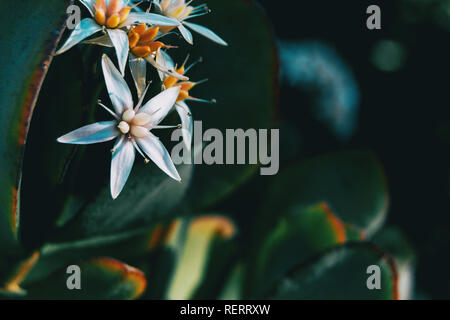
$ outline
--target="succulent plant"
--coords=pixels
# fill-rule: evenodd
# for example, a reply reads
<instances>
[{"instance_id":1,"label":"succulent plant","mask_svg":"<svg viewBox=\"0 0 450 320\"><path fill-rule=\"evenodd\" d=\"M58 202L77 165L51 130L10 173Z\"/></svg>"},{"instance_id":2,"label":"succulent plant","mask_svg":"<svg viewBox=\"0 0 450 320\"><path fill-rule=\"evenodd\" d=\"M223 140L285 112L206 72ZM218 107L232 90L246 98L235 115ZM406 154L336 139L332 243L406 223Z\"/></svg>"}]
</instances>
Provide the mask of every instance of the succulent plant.
<instances>
[{"instance_id":1,"label":"succulent plant","mask_svg":"<svg viewBox=\"0 0 450 320\"><path fill-rule=\"evenodd\" d=\"M374 154L368 151L351 151L320 156L281 169L280 173L269 180L269 188L256 189L257 197L251 223L241 225L223 205L247 181L266 178L254 176L258 165L208 166L182 164L176 168L183 182L174 181L155 165L137 161L120 196L113 200L111 196L109 169L111 147L100 145L94 147L59 144L56 139L73 129L103 119L104 115L96 106L99 100L110 101L102 74L102 52L115 60L117 49L81 43L61 55L53 55L69 32L65 31L66 8L75 1L47 0L2 1L0 12L9 12L0 21L3 30L12 30L0 38L1 55L0 88L0 169L0 299L236 299L251 298L286 299L326 299L341 298L396 299L410 297L414 258L408 243L397 229L381 229L388 211L388 188L381 164ZM209 128L272 128L277 126L278 74L278 59L273 31L261 9L251 0L207 0L214 14L198 18L228 41L229 47L217 46L225 41L182 16L166 15L184 22L178 30L189 43L193 41L187 27L213 40L196 37L193 47L182 41L183 47L170 52L174 61L184 61L187 49L191 56L204 58L204 67L192 71L192 77L204 77L207 69L210 83L195 88L198 97L215 97L217 104L192 107L194 116ZM165 81L174 75L173 64L165 65L155 56L153 68L143 73L152 77L149 93L154 97L163 89L171 90ZM366 288L367 266L380 266L382 283L380 291ZM141 79L127 70L122 59L119 70L124 71L126 83L137 85L135 102L145 95ZM74 265L81 270L81 290L69 288L70 273ZM173 114L171 121L181 117L183 127L188 120L182 114L185 103L179 99L179 117ZM157 1L157 7L168 13L167 1ZM170 33L166 38L175 42L181 39ZM184 133L185 143L191 143L192 135ZM206 10L202 7L193 11L195 15ZM131 129L120 128L124 135Z\"/></svg>"}]
</instances>

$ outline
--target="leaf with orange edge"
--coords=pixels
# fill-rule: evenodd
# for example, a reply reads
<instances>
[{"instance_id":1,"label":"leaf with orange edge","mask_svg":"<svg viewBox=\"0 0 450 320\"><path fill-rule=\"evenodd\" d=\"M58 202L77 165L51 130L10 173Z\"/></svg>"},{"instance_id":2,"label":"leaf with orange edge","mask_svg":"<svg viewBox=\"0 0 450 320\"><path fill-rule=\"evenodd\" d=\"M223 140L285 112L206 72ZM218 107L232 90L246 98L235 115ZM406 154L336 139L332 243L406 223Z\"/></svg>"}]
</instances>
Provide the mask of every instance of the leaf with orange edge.
<instances>
[{"instance_id":1,"label":"leaf with orange edge","mask_svg":"<svg viewBox=\"0 0 450 320\"><path fill-rule=\"evenodd\" d=\"M350 243L331 249L307 262L292 268L279 279L262 297L269 299L276 299L299 300L303 299L322 300L345 299L370 300L387 300L399 298L397 269L391 257L377 247L367 243ZM372 265L380 266L380 289L369 290L367 286L367 280L373 273L367 273L367 268Z\"/></svg>"},{"instance_id":2,"label":"leaf with orange edge","mask_svg":"<svg viewBox=\"0 0 450 320\"><path fill-rule=\"evenodd\" d=\"M387 215L389 199L387 182L382 164L373 152L364 150L353 150L343 152L327 154L311 158L285 169L275 178L264 206L265 218L261 220L266 224L261 228L270 228L277 217L275 213L285 212L295 206L310 206L324 201L342 221L361 230L368 237L375 233L383 224Z\"/></svg>"},{"instance_id":3,"label":"leaf with orange edge","mask_svg":"<svg viewBox=\"0 0 450 320\"><path fill-rule=\"evenodd\" d=\"M73 263L81 268L81 290L74 289L70 290L67 287L67 279L72 275L66 272L66 268L61 269L42 281L23 288L27 291L27 299L110 299L122 299L127 300L136 299L143 294L146 288L147 282L143 272L120 261L111 258L101 257L78 263Z\"/></svg>"},{"instance_id":4,"label":"leaf with orange edge","mask_svg":"<svg viewBox=\"0 0 450 320\"><path fill-rule=\"evenodd\" d=\"M2 151L0 155L0 218L0 246L2 254L10 255L17 254L20 204L21 166L30 122L34 107L43 81L53 57L52 53L55 48L64 28L66 17L66 11L69 1L35 0L25 0L21 1L0 1L0 11L5 13L0 21L0 28L8 31L3 33L0 39L0 47L2 51L0 58L0 119L0 147Z\"/></svg>"},{"instance_id":5,"label":"leaf with orange edge","mask_svg":"<svg viewBox=\"0 0 450 320\"><path fill-rule=\"evenodd\" d=\"M295 207L286 214L282 216L278 223L268 235L258 250L257 258L251 261L251 265L249 279L253 279L251 286L254 287L251 291L270 286L276 277L292 267L304 261L314 255L329 248L351 241L360 240L361 234L352 229L338 218L331 210L325 202L305 208L303 207Z\"/></svg>"}]
</instances>

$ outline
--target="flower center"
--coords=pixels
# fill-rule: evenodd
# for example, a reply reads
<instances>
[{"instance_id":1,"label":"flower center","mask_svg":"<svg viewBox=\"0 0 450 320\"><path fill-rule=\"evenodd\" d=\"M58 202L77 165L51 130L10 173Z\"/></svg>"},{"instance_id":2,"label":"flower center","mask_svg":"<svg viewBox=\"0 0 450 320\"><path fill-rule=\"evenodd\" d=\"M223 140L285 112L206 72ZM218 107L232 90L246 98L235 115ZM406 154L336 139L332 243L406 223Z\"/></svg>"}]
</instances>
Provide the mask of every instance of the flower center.
<instances>
[{"instance_id":1,"label":"flower center","mask_svg":"<svg viewBox=\"0 0 450 320\"><path fill-rule=\"evenodd\" d=\"M123 0L110 0L108 6L106 6L105 0L97 0L94 6L95 10L95 19L98 24L105 26L112 29L117 27L127 19L130 12L133 7L130 7L123 4Z\"/></svg>"},{"instance_id":2,"label":"flower center","mask_svg":"<svg viewBox=\"0 0 450 320\"><path fill-rule=\"evenodd\" d=\"M122 121L119 121L118 128L122 134L129 134L134 137L138 138L142 138L147 136L150 130L144 126L149 123L151 119L150 115L146 113L142 112L136 114L133 110L129 109L124 112L122 116Z\"/></svg>"}]
</instances>

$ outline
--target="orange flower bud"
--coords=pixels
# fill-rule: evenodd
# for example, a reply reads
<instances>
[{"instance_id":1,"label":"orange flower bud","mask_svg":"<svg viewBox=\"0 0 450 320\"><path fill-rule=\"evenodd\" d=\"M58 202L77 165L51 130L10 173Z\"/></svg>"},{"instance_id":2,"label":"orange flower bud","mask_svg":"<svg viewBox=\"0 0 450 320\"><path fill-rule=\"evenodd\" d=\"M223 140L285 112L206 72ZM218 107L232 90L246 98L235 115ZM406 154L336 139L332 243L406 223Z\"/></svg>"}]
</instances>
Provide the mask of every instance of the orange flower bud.
<instances>
[{"instance_id":1,"label":"orange flower bud","mask_svg":"<svg viewBox=\"0 0 450 320\"><path fill-rule=\"evenodd\" d=\"M146 24L144 23L141 24L133 27L134 31L140 35L142 35L146 30Z\"/></svg>"},{"instance_id":2,"label":"orange flower bud","mask_svg":"<svg viewBox=\"0 0 450 320\"><path fill-rule=\"evenodd\" d=\"M106 7L105 0L96 0L96 5L95 3L94 7L96 10L97 11L103 11L104 14L106 14Z\"/></svg>"},{"instance_id":3,"label":"orange flower bud","mask_svg":"<svg viewBox=\"0 0 450 320\"><path fill-rule=\"evenodd\" d=\"M161 25L160 30L163 33L167 33L171 31L177 27L175 26L162 26Z\"/></svg>"},{"instance_id":4,"label":"orange flower bud","mask_svg":"<svg viewBox=\"0 0 450 320\"><path fill-rule=\"evenodd\" d=\"M171 76L168 76L164 81L164 87L167 89L173 87L178 81L179 80Z\"/></svg>"},{"instance_id":5,"label":"orange flower bud","mask_svg":"<svg viewBox=\"0 0 450 320\"><path fill-rule=\"evenodd\" d=\"M176 72L180 74L180 75L184 75L185 71L185 67L183 64L180 68L176 69Z\"/></svg>"},{"instance_id":6,"label":"orange flower bud","mask_svg":"<svg viewBox=\"0 0 450 320\"><path fill-rule=\"evenodd\" d=\"M140 38L139 34L134 31L134 29L131 29L129 33L128 32L129 46L131 49L135 47L138 43Z\"/></svg>"},{"instance_id":7,"label":"orange flower bud","mask_svg":"<svg viewBox=\"0 0 450 320\"><path fill-rule=\"evenodd\" d=\"M120 18L118 14L114 14L108 18L106 22L106 26L109 28L116 28L118 26L120 22Z\"/></svg>"},{"instance_id":8,"label":"orange flower bud","mask_svg":"<svg viewBox=\"0 0 450 320\"><path fill-rule=\"evenodd\" d=\"M121 0L110 0L108 7L107 13L109 17L110 17L118 13L120 9L122 2Z\"/></svg>"},{"instance_id":9,"label":"orange flower bud","mask_svg":"<svg viewBox=\"0 0 450 320\"><path fill-rule=\"evenodd\" d=\"M155 38L159 31L159 27L157 25L156 27L152 27L148 29L142 34L141 41L145 43L151 41Z\"/></svg>"},{"instance_id":10,"label":"orange flower bud","mask_svg":"<svg viewBox=\"0 0 450 320\"><path fill-rule=\"evenodd\" d=\"M178 102L182 101L189 97L189 93L187 91L181 90L177 99L177 103Z\"/></svg>"},{"instance_id":11,"label":"orange flower bud","mask_svg":"<svg viewBox=\"0 0 450 320\"><path fill-rule=\"evenodd\" d=\"M106 19L106 17L104 11L98 10L96 10L95 15L96 16L94 16L97 23L101 25L105 25Z\"/></svg>"},{"instance_id":12,"label":"orange flower bud","mask_svg":"<svg viewBox=\"0 0 450 320\"><path fill-rule=\"evenodd\" d=\"M120 23L122 23L127 19L130 12L132 8L130 7L125 7L123 8L119 11Z\"/></svg>"},{"instance_id":13,"label":"orange flower bud","mask_svg":"<svg viewBox=\"0 0 450 320\"><path fill-rule=\"evenodd\" d=\"M181 90L184 91L188 91L192 89L196 84L194 82L186 81L187 82L182 82L181 85Z\"/></svg>"},{"instance_id":14,"label":"orange flower bud","mask_svg":"<svg viewBox=\"0 0 450 320\"><path fill-rule=\"evenodd\" d=\"M141 58L146 56L152 52L149 46L137 46L132 49L133 54L137 55L136 56Z\"/></svg>"},{"instance_id":15,"label":"orange flower bud","mask_svg":"<svg viewBox=\"0 0 450 320\"><path fill-rule=\"evenodd\" d=\"M149 43L149 46L151 50L151 52L155 52L159 49L163 47L165 47L164 43L163 43L159 41L156 41Z\"/></svg>"}]
</instances>

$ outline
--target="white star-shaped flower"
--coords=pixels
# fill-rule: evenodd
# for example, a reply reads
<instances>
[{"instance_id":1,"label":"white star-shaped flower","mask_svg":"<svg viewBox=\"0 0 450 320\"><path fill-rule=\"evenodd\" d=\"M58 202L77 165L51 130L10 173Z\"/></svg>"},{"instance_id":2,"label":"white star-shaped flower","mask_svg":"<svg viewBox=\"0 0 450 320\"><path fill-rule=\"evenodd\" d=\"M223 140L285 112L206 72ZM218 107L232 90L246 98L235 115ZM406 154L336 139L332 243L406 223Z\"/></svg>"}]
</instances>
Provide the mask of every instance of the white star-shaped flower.
<instances>
[{"instance_id":1,"label":"white star-shaped flower","mask_svg":"<svg viewBox=\"0 0 450 320\"><path fill-rule=\"evenodd\" d=\"M114 111L101 104L114 118L114 120L99 122L82 127L58 138L57 142L71 144L91 144L109 141L116 139L112 154L110 184L111 194L113 199L117 198L124 186L130 174L135 158L136 151L142 155L146 161L152 160L158 167L175 180L182 181L167 150L158 138L151 133L151 129L173 128L178 126L163 126L159 125L174 105L180 93L180 86L166 89L143 105L144 93L136 106L134 106L130 90L120 73L108 57L103 54L102 61L103 72L107 88L113 107Z\"/></svg>"},{"instance_id":2,"label":"white star-shaped flower","mask_svg":"<svg viewBox=\"0 0 450 320\"><path fill-rule=\"evenodd\" d=\"M164 16L178 20L180 23L177 27L184 38L188 43L193 44L193 37L191 33L187 28L188 28L221 45L227 46L227 43L220 37L211 30L203 26L189 22L186 20L210 13L210 11L206 4L199 5L195 7L189 5L193 0L187 2L184 0L152 0L158 10ZM167 32L176 27L174 26L162 27Z\"/></svg>"},{"instance_id":3,"label":"white star-shaped flower","mask_svg":"<svg viewBox=\"0 0 450 320\"><path fill-rule=\"evenodd\" d=\"M148 24L169 27L177 27L180 23L178 20L157 14L139 11L132 11L136 6L128 6L128 1L120 0L79 0L86 6L92 17L83 19L75 28L69 37L63 45L55 54L61 54L87 38L101 31L105 31L105 35L86 43L110 46L114 46L117 56L120 70L123 76L129 53L128 26L135 24Z\"/></svg>"}]
</instances>

